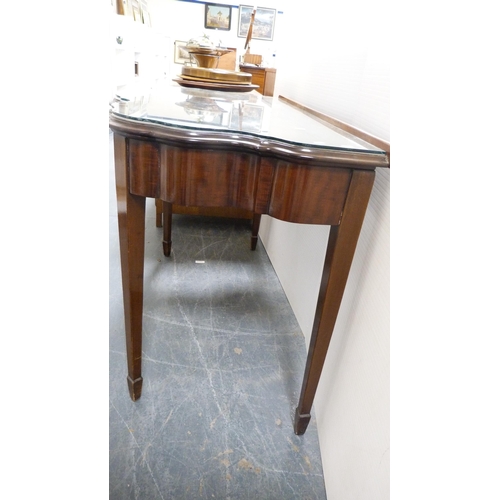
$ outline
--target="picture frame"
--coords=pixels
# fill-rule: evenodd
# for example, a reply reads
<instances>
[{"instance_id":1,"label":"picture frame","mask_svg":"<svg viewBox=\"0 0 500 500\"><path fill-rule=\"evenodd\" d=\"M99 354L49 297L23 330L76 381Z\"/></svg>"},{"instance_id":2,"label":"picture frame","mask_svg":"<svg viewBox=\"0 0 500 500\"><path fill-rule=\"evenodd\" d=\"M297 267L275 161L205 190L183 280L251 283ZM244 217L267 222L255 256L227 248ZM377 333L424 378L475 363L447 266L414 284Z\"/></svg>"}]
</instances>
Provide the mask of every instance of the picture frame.
<instances>
[{"instance_id":1,"label":"picture frame","mask_svg":"<svg viewBox=\"0 0 500 500\"><path fill-rule=\"evenodd\" d=\"M146 26L151 27L151 20L148 7L147 0L139 0L140 8L142 16L142 21Z\"/></svg>"},{"instance_id":2,"label":"picture frame","mask_svg":"<svg viewBox=\"0 0 500 500\"><path fill-rule=\"evenodd\" d=\"M205 22L204 27L207 29L212 29L228 31L231 29L231 21L232 7L229 5L206 3L205 6Z\"/></svg>"},{"instance_id":3,"label":"picture frame","mask_svg":"<svg viewBox=\"0 0 500 500\"><path fill-rule=\"evenodd\" d=\"M274 31L276 16L276 9L264 8L258 7L257 6L252 34L252 39L272 41L274 36ZM254 7L245 5L239 5L239 19L237 37L247 38L251 17Z\"/></svg>"},{"instance_id":4,"label":"picture frame","mask_svg":"<svg viewBox=\"0 0 500 500\"><path fill-rule=\"evenodd\" d=\"M142 23L142 15L139 0L129 0L132 10L134 20Z\"/></svg>"},{"instance_id":5,"label":"picture frame","mask_svg":"<svg viewBox=\"0 0 500 500\"><path fill-rule=\"evenodd\" d=\"M189 53L185 48L188 42L186 41L182 41L176 40L174 43L174 63L178 64L187 65L191 65L192 61L191 57Z\"/></svg>"},{"instance_id":6,"label":"picture frame","mask_svg":"<svg viewBox=\"0 0 500 500\"><path fill-rule=\"evenodd\" d=\"M131 0L116 0L117 2L117 13L120 15L128 16L133 17L133 13L131 4Z\"/></svg>"}]
</instances>

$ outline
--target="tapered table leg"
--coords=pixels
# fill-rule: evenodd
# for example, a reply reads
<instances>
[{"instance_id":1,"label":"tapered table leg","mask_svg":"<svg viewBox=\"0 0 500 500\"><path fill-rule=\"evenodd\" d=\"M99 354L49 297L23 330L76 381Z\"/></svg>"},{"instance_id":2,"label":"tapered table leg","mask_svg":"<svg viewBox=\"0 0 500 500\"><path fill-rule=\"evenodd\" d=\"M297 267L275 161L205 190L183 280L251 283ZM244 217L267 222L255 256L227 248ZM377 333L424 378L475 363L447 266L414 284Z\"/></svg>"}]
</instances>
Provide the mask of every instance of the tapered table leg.
<instances>
[{"instance_id":1,"label":"tapered table leg","mask_svg":"<svg viewBox=\"0 0 500 500\"><path fill-rule=\"evenodd\" d=\"M145 228L145 198L130 194L129 185L129 175L127 166L126 141L124 137L114 133L115 157L115 167L118 213L123 295L125 324L128 375L127 380L131 399L134 401L140 398L143 380L141 374L142 344L143 287Z\"/></svg>"},{"instance_id":2,"label":"tapered table leg","mask_svg":"<svg viewBox=\"0 0 500 500\"><path fill-rule=\"evenodd\" d=\"M156 227L163 227L163 252L165 256L170 256L172 243L171 237L172 223L172 204L165 202L160 199L155 199L156 217Z\"/></svg>"},{"instance_id":3,"label":"tapered table leg","mask_svg":"<svg viewBox=\"0 0 500 500\"><path fill-rule=\"evenodd\" d=\"M320 288L318 302L313 326L301 393L298 406L295 413L294 432L299 435L304 434L310 421L312 405L341 303L342 298L369 199L375 176L375 171L360 171L353 171L353 173L340 225L331 227Z\"/></svg>"},{"instance_id":4,"label":"tapered table leg","mask_svg":"<svg viewBox=\"0 0 500 500\"><path fill-rule=\"evenodd\" d=\"M251 250L255 250L258 240L258 235L261 219L261 214L255 214L253 215L252 226L251 246Z\"/></svg>"},{"instance_id":5,"label":"tapered table leg","mask_svg":"<svg viewBox=\"0 0 500 500\"><path fill-rule=\"evenodd\" d=\"M165 256L170 256L172 243L171 237L172 225L172 203L163 202L163 252Z\"/></svg>"},{"instance_id":6,"label":"tapered table leg","mask_svg":"<svg viewBox=\"0 0 500 500\"><path fill-rule=\"evenodd\" d=\"M162 200L157 198L155 200L156 224L156 227L162 227L163 223L163 207Z\"/></svg>"}]
</instances>

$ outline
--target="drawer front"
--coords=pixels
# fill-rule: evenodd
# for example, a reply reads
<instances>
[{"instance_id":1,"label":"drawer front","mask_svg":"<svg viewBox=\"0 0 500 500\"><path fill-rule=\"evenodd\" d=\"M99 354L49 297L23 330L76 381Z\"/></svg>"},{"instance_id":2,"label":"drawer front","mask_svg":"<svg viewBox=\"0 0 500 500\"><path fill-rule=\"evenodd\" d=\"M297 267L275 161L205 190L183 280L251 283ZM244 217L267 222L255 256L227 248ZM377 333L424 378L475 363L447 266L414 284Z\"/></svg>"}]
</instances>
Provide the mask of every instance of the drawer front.
<instances>
[{"instance_id":1,"label":"drawer front","mask_svg":"<svg viewBox=\"0 0 500 500\"><path fill-rule=\"evenodd\" d=\"M264 94L264 92L265 78L263 73L260 74L252 73L252 83L259 86L259 90L258 91L262 94Z\"/></svg>"},{"instance_id":2,"label":"drawer front","mask_svg":"<svg viewBox=\"0 0 500 500\"><path fill-rule=\"evenodd\" d=\"M314 224L339 225L351 178L351 171L347 169L341 169L299 165L287 162L279 161L275 168L268 214L273 217L290 222Z\"/></svg>"},{"instance_id":3,"label":"drawer front","mask_svg":"<svg viewBox=\"0 0 500 500\"><path fill-rule=\"evenodd\" d=\"M265 70L258 68L250 68L244 67L239 70L252 75L252 84L259 86L258 92L264 95L265 81Z\"/></svg>"},{"instance_id":4,"label":"drawer front","mask_svg":"<svg viewBox=\"0 0 500 500\"><path fill-rule=\"evenodd\" d=\"M253 211L259 172L259 157L254 155L221 151L195 150L179 148L161 145L161 183L160 196L162 200L178 205L201 207L231 207Z\"/></svg>"}]
</instances>

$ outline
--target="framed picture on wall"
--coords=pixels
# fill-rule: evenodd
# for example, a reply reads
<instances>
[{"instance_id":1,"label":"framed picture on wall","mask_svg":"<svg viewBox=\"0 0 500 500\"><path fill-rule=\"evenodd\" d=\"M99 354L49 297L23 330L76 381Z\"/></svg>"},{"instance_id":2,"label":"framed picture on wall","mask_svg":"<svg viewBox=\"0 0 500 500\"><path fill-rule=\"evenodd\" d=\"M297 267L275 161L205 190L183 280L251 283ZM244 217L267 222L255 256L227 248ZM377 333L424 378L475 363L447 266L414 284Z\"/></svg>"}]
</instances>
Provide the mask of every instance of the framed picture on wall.
<instances>
[{"instance_id":1,"label":"framed picture on wall","mask_svg":"<svg viewBox=\"0 0 500 500\"><path fill-rule=\"evenodd\" d=\"M226 5L214 4L207 3L205 6L205 28L210 29L227 30L228 32L231 28L231 14L232 10L231 6Z\"/></svg>"},{"instance_id":2,"label":"framed picture on wall","mask_svg":"<svg viewBox=\"0 0 500 500\"><path fill-rule=\"evenodd\" d=\"M147 2L146 0L139 0L141 13L142 13L142 17L143 23L147 26L151 27L151 21L148 7Z\"/></svg>"},{"instance_id":3,"label":"framed picture on wall","mask_svg":"<svg viewBox=\"0 0 500 500\"><path fill-rule=\"evenodd\" d=\"M273 9L257 7L255 17L252 33L252 39L255 39L271 41L273 40L276 15L276 10ZM254 6L239 5L239 15L238 36L246 39Z\"/></svg>"},{"instance_id":4,"label":"framed picture on wall","mask_svg":"<svg viewBox=\"0 0 500 500\"><path fill-rule=\"evenodd\" d=\"M121 15L129 16L133 17L133 12L131 4L131 0L116 0L117 2L117 13Z\"/></svg>"}]
</instances>

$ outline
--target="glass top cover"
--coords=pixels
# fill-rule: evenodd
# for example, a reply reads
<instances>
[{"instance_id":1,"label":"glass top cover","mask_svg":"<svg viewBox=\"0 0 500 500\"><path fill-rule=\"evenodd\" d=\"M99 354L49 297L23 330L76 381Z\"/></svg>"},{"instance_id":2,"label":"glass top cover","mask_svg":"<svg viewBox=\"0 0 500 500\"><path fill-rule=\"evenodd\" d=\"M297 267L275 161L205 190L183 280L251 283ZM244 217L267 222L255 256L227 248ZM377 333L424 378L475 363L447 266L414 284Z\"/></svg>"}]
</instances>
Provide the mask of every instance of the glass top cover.
<instances>
[{"instance_id":1,"label":"glass top cover","mask_svg":"<svg viewBox=\"0 0 500 500\"><path fill-rule=\"evenodd\" d=\"M133 86L122 90L111 104L112 114L134 120L167 125L179 128L198 130L207 130L233 132L238 135L247 134L264 139L274 139L305 147L336 149L385 154L382 150L335 127L308 115L276 97L264 97L255 91L247 92L215 91L181 86L174 81L159 81L156 86L145 91Z\"/></svg>"}]
</instances>

